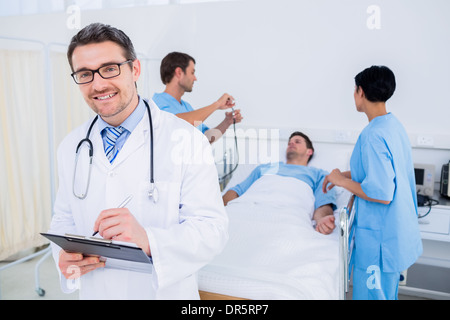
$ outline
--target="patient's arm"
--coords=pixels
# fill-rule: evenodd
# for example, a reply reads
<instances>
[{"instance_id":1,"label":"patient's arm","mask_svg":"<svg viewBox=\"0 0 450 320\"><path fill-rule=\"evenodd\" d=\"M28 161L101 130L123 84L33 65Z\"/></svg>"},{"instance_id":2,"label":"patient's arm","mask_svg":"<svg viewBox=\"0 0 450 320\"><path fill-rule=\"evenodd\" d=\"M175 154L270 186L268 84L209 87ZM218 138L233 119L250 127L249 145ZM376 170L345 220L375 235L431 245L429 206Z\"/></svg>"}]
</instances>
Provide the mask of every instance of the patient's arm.
<instances>
[{"instance_id":1,"label":"patient's arm","mask_svg":"<svg viewBox=\"0 0 450 320\"><path fill-rule=\"evenodd\" d=\"M225 206L226 206L228 202L239 197L239 195L233 190L228 190L223 196L223 201Z\"/></svg>"},{"instance_id":2,"label":"patient's arm","mask_svg":"<svg viewBox=\"0 0 450 320\"><path fill-rule=\"evenodd\" d=\"M316 209L314 213L313 218L316 222L316 231L317 231L323 234L330 234L335 228L335 218L333 214L333 210L331 205L329 204L320 207Z\"/></svg>"}]
</instances>

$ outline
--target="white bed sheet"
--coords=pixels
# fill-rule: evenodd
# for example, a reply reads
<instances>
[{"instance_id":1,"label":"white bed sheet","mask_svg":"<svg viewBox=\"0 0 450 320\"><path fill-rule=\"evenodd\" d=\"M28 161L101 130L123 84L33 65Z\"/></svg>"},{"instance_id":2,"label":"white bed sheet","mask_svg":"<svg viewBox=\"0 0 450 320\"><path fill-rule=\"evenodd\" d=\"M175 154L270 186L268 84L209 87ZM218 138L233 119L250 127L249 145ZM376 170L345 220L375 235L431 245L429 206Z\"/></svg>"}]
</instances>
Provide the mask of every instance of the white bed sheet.
<instances>
[{"instance_id":1,"label":"white bed sheet","mask_svg":"<svg viewBox=\"0 0 450 320\"><path fill-rule=\"evenodd\" d=\"M305 183L297 179L272 175L259 178L244 195L229 203L226 208L229 218L229 240L223 252L199 272L199 290L250 299L339 299L339 239L337 229L330 235L323 235L315 231L312 225L311 218L314 207L314 198L311 188Z\"/></svg>"}]
</instances>

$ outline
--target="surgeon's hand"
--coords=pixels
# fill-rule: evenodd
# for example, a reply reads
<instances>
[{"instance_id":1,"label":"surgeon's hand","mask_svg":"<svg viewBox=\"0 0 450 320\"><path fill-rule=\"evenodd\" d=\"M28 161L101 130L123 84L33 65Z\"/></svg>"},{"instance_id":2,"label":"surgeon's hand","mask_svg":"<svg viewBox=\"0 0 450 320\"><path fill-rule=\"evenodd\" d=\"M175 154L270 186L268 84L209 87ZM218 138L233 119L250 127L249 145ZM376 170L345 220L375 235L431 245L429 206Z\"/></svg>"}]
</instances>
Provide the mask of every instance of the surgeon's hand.
<instances>
[{"instance_id":1,"label":"surgeon's hand","mask_svg":"<svg viewBox=\"0 0 450 320\"><path fill-rule=\"evenodd\" d=\"M233 112L226 112L225 115L225 120L229 126L234 123L239 123L241 122L243 118L241 114L239 109L237 109L234 111L234 115L233 116Z\"/></svg>"},{"instance_id":2,"label":"surgeon's hand","mask_svg":"<svg viewBox=\"0 0 450 320\"><path fill-rule=\"evenodd\" d=\"M226 93L225 93L217 100L218 108L219 109L223 110L231 108L235 106L235 99L230 95Z\"/></svg>"},{"instance_id":3,"label":"surgeon's hand","mask_svg":"<svg viewBox=\"0 0 450 320\"><path fill-rule=\"evenodd\" d=\"M111 239L119 241L135 243L139 247L149 256L151 256L150 248L147 234L145 230L127 208L116 208L112 209L108 209L101 212L94 225L94 231L98 231L101 236L106 239Z\"/></svg>"},{"instance_id":4,"label":"surgeon's hand","mask_svg":"<svg viewBox=\"0 0 450 320\"><path fill-rule=\"evenodd\" d=\"M94 270L105 266L105 262L99 260L99 257L93 256L84 256L80 253L71 253L61 250L59 257L59 262L58 264L59 268L66 279L76 279L80 277L85 274Z\"/></svg>"}]
</instances>

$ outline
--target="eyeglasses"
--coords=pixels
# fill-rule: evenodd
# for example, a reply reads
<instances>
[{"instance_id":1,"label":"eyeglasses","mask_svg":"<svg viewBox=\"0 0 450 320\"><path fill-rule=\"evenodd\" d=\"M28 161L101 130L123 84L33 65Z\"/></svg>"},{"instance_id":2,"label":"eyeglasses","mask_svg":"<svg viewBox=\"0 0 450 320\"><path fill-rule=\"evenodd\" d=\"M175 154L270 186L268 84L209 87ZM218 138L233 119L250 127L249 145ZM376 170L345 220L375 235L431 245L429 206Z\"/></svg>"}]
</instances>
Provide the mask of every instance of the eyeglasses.
<instances>
[{"instance_id":1,"label":"eyeglasses","mask_svg":"<svg viewBox=\"0 0 450 320\"><path fill-rule=\"evenodd\" d=\"M86 84L92 82L94 79L94 74L97 73L104 79L108 79L116 77L120 75L121 73L120 67L125 64L132 62L132 60L128 60L124 62L117 64L113 64L101 67L96 70L83 70L71 73L71 75L77 84Z\"/></svg>"}]
</instances>

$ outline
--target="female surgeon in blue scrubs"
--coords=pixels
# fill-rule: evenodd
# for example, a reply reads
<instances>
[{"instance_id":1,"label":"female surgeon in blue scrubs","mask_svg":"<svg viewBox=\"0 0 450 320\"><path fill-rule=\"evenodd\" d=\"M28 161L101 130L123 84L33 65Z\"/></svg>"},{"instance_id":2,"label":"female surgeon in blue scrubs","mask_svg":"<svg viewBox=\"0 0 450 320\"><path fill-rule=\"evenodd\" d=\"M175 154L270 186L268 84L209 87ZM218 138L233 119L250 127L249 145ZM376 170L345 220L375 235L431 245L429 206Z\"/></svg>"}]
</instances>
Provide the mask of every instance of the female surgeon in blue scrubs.
<instances>
[{"instance_id":1,"label":"female surgeon in blue scrubs","mask_svg":"<svg viewBox=\"0 0 450 320\"><path fill-rule=\"evenodd\" d=\"M386 66L371 66L355 76L355 88L354 97L357 110L366 114L370 122L361 133L357 141L350 160L350 172L341 172L337 169L333 170L324 181L323 188L325 192L336 186L341 186L356 195L355 242L353 261L353 299L375 300L384 299L397 299L400 272L412 265L422 253L422 244L418 225L416 192L414 170L409 139L404 127L393 114L386 111L386 102L394 93L396 85L394 73Z\"/></svg>"}]
</instances>

